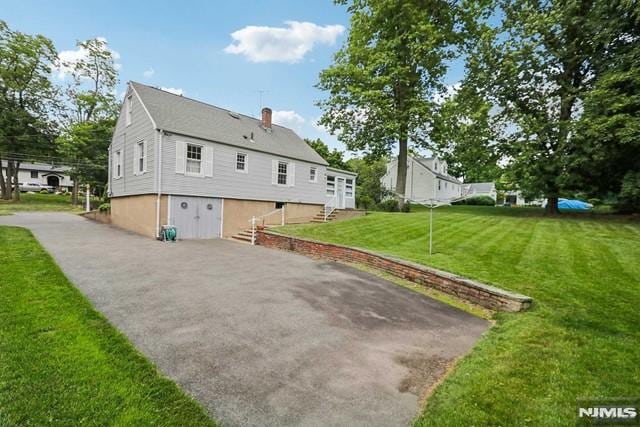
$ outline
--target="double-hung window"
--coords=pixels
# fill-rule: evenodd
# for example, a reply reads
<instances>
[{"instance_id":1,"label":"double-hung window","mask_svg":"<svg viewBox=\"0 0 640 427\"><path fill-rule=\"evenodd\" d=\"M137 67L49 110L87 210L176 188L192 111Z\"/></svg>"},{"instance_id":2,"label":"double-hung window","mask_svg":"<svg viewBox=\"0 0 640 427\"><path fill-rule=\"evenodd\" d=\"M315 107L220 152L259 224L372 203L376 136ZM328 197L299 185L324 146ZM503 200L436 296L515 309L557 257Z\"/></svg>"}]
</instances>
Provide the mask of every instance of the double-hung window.
<instances>
[{"instance_id":1,"label":"double-hung window","mask_svg":"<svg viewBox=\"0 0 640 427\"><path fill-rule=\"evenodd\" d=\"M186 173L194 175L202 175L202 146L193 144L186 144Z\"/></svg>"},{"instance_id":2,"label":"double-hung window","mask_svg":"<svg viewBox=\"0 0 640 427\"><path fill-rule=\"evenodd\" d=\"M315 167L310 167L309 180L310 182L315 183L317 182L317 168Z\"/></svg>"},{"instance_id":3,"label":"double-hung window","mask_svg":"<svg viewBox=\"0 0 640 427\"><path fill-rule=\"evenodd\" d=\"M33 178L38 178L38 171L36 170L31 170L30 173L30 177Z\"/></svg>"},{"instance_id":4,"label":"double-hung window","mask_svg":"<svg viewBox=\"0 0 640 427\"><path fill-rule=\"evenodd\" d=\"M438 190L441 190L441 180L438 179Z\"/></svg>"},{"instance_id":5,"label":"double-hung window","mask_svg":"<svg viewBox=\"0 0 640 427\"><path fill-rule=\"evenodd\" d=\"M247 173L248 169L247 159L247 155L248 154L240 152L236 153L236 163L235 170L238 172Z\"/></svg>"},{"instance_id":6,"label":"double-hung window","mask_svg":"<svg viewBox=\"0 0 640 427\"><path fill-rule=\"evenodd\" d=\"M327 186L326 193L328 196L332 196L335 195L335 176L327 176Z\"/></svg>"},{"instance_id":7,"label":"double-hung window","mask_svg":"<svg viewBox=\"0 0 640 427\"><path fill-rule=\"evenodd\" d=\"M146 172L146 141L141 141L137 143L136 148L135 170L136 174L142 174Z\"/></svg>"},{"instance_id":8,"label":"double-hung window","mask_svg":"<svg viewBox=\"0 0 640 427\"><path fill-rule=\"evenodd\" d=\"M352 198L353 196L353 179L349 178L345 180L345 196L349 198Z\"/></svg>"},{"instance_id":9,"label":"double-hung window","mask_svg":"<svg viewBox=\"0 0 640 427\"><path fill-rule=\"evenodd\" d=\"M287 185L288 163L283 161L278 161L277 174L277 184L280 185Z\"/></svg>"}]
</instances>

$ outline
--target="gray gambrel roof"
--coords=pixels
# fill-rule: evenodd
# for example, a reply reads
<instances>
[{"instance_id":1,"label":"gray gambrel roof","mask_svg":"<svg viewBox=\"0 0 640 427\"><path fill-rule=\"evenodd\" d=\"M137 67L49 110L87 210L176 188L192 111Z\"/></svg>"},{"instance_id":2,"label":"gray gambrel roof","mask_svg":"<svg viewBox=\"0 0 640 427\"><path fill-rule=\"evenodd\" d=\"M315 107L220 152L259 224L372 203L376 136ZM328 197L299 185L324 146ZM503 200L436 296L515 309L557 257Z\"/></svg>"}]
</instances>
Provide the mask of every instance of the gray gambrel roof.
<instances>
[{"instance_id":1,"label":"gray gambrel roof","mask_svg":"<svg viewBox=\"0 0 640 427\"><path fill-rule=\"evenodd\" d=\"M324 165L328 165L325 160L291 129L273 123L271 133L261 128L261 120L248 116L231 112L231 111L135 82L130 82L154 121L157 128L169 132L235 146L243 148ZM253 142L249 141L253 132Z\"/></svg>"}]
</instances>

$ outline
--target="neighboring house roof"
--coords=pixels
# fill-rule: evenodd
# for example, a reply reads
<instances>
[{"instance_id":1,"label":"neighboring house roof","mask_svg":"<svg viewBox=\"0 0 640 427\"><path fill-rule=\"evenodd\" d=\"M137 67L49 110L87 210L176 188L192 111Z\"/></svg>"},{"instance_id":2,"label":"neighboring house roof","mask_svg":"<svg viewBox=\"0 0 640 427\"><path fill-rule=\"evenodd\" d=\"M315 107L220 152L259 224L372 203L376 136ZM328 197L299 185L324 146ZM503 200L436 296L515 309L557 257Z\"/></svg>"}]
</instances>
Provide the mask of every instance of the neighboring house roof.
<instances>
[{"instance_id":1,"label":"neighboring house roof","mask_svg":"<svg viewBox=\"0 0 640 427\"><path fill-rule=\"evenodd\" d=\"M325 160L291 129L273 123L270 133L261 127L261 120L248 116L235 113L231 111L135 82L130 82L158 128L164 131L198 138L226 144L250 150L259 151L318 164L327 165ZM255 143L250 141L252 132Z\"/></svg>"},{"instance_id":2,"label":"neighboring house roof","mask_svg":"<svg viewBox=\"0 0 640 427\"><path fill-rule=\"evenodd\" d=\"M433 158L426 158L412 157L416 162L428 170L436 176L441 179L450 182L461 185L462 183L454 177L440 173L435 171L426 164L423 162L426 160L430 160Z\"/></svg>"},{"instance_id":3,"label":"neighboring house roof","mask_svg":"<svg viewBox=\"0 0 640 427\"><path fill-rule=\"evenodd\" d=\"M354 172L337 168L332 167L328 166L327 169L327 171L331 171L349 175L357 176L358 174Z\"/></svg>"},{"instance_id":4,"label":"neighboring house roof","mask_svg":"<svg viewBox=\"0 0 640 427\"><path fill-rule=\"evenodd\" d=\"M495 190L495 186L494 182L484 182L482 183L472 183L464 184L464 187L470 191L468 192L475 193L489 193Z\"/></svg>"},{"instance_id":5,"label":"neighboring house roof","mask_svg":"<svg viewBox=\"0 0 640 427\"><path fill-rule=\"evenodd\" d=\"M66 174L71 168L67 166L56 166L51 164L43 163L22 163L21 161L19 168L21 170L33 170L44 171L62 174ZM2 159L2 167L7 167L7 161Z\"/></svg>"}]
</instances>

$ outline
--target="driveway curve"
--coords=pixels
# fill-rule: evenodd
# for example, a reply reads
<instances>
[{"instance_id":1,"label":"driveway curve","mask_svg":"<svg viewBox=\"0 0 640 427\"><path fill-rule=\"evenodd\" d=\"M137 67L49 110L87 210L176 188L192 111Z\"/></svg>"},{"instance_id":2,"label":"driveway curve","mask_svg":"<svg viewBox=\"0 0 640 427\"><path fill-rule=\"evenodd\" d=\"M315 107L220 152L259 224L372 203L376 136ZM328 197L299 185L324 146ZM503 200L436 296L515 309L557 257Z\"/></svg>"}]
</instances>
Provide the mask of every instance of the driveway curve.
<instances>
[{"instance_id":1,"label":"driveway curve","mask_svg":"<svg viewBox=\"0 0 640 427\"><path fill-rule=\"evenodd\" d=\"M118 329L165 374L201 403L223 425L244 426L287 425L324 426L333 425L400 426L409 424L419 411L420 397L445 371L451 361L469 350L488 326L488 322L364 272L332 262L317 261L295 254L223 240L181 241L177 243L163 243L65 213L22 213L0 217L0 224L28 227L52 256L69 278Z\"/></svg>"}]
</instances>

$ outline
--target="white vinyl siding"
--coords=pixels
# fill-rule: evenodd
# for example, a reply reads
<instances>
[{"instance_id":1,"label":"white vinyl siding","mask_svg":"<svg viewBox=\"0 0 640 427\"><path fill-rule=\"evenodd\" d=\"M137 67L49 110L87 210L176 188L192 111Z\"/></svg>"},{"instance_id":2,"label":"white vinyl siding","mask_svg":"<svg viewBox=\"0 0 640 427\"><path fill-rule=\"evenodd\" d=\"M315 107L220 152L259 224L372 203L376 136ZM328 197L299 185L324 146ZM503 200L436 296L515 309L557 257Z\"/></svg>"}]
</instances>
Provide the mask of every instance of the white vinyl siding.
<instances>
[{"instance_id":1,"label":"white vinyl siding","mask_svg":"<svg viewBox=\"0 0 640 427\"><path fill-rule=\"evenodd\" d=\"M181 141L176 141L176 155L175 172L181 174L185 174L185 156L186 144Z\"/></svg>"},{"instance_id":2,"label":"white vinyl siding","mask_svg":"<svg viewBox=\"0 0 640 427\"><path fill-rule=\"evenodd\" d=\"M163 152L162 167L163 165L162 188L164 193L208 197L214 197L299 203L324 204L324 177L327 169L323 165L275 156L271 154L247 149L240 151L247 154L248 175L236 172L236 156L240 149L236 147L181 135L168 135L163 138L162 146ZM213 153L213 179L205 179L175 172L177 148L175 144L180 141L185 143L192 143L210 147ZM286 161L291 165L295 164L295 170L302 168L304 179L295 180L294 170L291 174L291 183L295 182L295 186L288 186L277 185L277 165L279 160ZM309 183L307 177L308 170L310 166L318 167L318 178L322 180L322 185Z\"/></svg>"}]
</instances>

